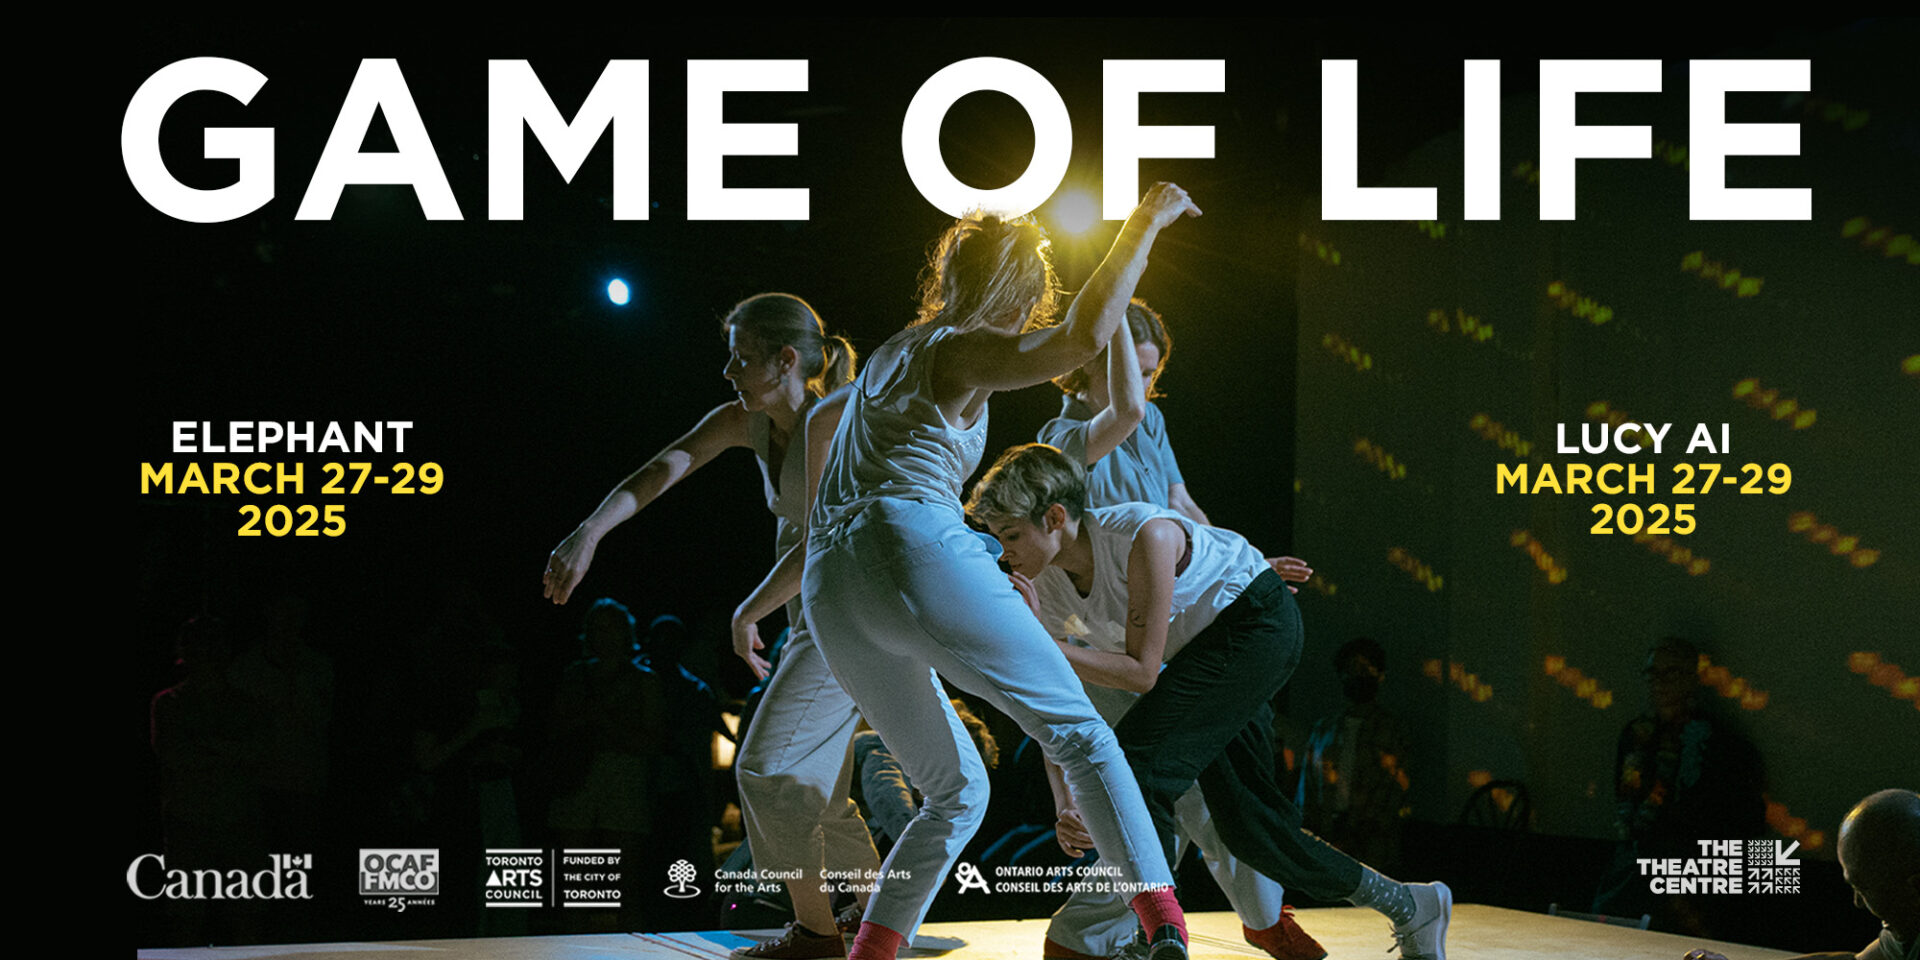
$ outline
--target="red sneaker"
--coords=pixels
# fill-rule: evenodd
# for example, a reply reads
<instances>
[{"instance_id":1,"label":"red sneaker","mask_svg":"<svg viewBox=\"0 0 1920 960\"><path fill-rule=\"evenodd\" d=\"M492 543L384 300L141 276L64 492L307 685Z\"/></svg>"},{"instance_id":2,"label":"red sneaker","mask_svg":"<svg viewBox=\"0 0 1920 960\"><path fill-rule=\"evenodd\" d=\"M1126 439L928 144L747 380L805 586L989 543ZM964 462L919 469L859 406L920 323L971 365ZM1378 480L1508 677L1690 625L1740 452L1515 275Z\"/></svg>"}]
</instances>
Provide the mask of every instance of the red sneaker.
<instances>
[{"instance_id":1,"label":"red sneaker","mask_svg":"<svg viewBox=\"0 0 1920 960\"><path fill-rule=\"evenodd\" d=\"M1300 927L1294 917L1294 908L1284 905L1281 920L1272 927L1262 930L1254 930L1243 925L1243 938L1250 944L1260 948L1276 960L1323 960L1327 955L1327 951Z\"/></svg>"}]
</instances>

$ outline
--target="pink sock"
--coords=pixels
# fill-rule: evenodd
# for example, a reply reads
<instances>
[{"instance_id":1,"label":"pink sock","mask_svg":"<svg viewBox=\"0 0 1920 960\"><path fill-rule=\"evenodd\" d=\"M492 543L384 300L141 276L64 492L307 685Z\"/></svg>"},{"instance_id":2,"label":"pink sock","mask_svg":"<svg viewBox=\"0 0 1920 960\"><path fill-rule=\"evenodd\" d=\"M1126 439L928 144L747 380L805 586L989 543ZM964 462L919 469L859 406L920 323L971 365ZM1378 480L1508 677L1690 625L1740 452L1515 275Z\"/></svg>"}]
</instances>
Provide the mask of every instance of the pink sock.
<instances>
[{"instance_id":1,"label":"pink sock","mask_svg":"<svg viewBox=\"0 0 1920 960\"><path fill-rule=\"evenodd\" d=\"M894 960L903 942L902 934L870 921L863 921L848 953L848 960Z\"/></svg>"},{"instance_id":2,"label":"pink sock","mask_svg":"<svg viewBox=\"0 0 1920 960\"><path fill-rule=\"evenodd\" d=\"M1181 941L1187 943L1188 935L1183 912L1176 898L1173 887L1163 887L1139 893L1129 902L1149 938L1164 925L1172 925L1178 930Z\"/></svg>"}]
</instances>

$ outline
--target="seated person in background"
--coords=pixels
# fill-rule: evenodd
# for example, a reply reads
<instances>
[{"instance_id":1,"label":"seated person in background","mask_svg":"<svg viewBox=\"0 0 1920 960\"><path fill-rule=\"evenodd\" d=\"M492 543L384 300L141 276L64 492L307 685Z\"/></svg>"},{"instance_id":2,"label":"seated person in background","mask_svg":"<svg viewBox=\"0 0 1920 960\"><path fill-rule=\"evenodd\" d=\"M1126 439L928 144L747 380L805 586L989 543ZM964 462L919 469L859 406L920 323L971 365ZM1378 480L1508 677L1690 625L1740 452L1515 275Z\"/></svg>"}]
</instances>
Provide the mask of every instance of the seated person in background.
<instances>
[{"instance_id":1,"label":"seated person in background","mask_svg":"<svg viewBox=\"0 0 1920 960\"><path fill-rule=\"evenodd\" d=\"M1393 870L1399 859L1402 821L1408 802L1407 737L1399 720L1375 701L1386 673L1386 655L1380 643L1362 636L1340 645L1332 660L1347 706L1339 713L1318 720L1311 729L1295 800L1305 814L1305 827L1353 857L1384 870Z\"/></svg>"},{"instance_id":2,"label":"seated person in background","mask_svg":"<svg viewBox=\"0 0 1920 960\"><path fill-rule=\"evenodd\" d=\"M1754 746L1713 715L1699 696L1700 649L1686 640L1668 637L1652 645L1645 668L1651 709L1626 725L1618 739L1615 770L1616 824L1620 844L1591 909L1595 913L1623 916L1652 915L1652 929L1722 939L1734 938L1743 923L1738 899L1712 896L1653 896L1635 861L1640 858L1683 858L1693 854L1697 840L1759 838L1766 832L1763 767Z\"/></svg>"},{"instance_id":3,"label":"seated person in background","mask_svg":"<svg viewBox=\"0 0 1920 960\"><path fill-rule=\"evenodd\" d=\"M1855 905L1872 913L1883 925L1879 936L1857 953L1838 952L1807 955L1794 960L1913 960L1920 955L1920 795L1910 790L1888 789L1870 795L1855 806L1841 823L1837 852L1846 879L1853 888ZM1728 960L1722 954L1700 948L1685 955L1685 960Z\"/></svg>"}]
</instances>

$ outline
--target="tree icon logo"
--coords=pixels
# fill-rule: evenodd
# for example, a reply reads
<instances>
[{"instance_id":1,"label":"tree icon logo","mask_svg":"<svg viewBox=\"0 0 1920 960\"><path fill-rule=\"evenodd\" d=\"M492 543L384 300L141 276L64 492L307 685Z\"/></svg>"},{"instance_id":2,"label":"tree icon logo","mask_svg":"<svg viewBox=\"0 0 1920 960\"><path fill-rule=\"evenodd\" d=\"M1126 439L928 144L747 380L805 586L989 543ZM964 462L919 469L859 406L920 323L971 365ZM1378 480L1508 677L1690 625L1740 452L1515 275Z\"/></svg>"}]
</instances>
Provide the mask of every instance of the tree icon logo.
<instances>
[{"instance_id":1,"label":"tree icon logo","mask_svg":"<svg viewBox=\"0 0 1920 960\"><path fill-rule=\"evenodd\" d=\"M671 885L663 891L666 896L681 899L691 898L699 895L699 889L690 883L698 875L695 868L688 860L680 859L673 863L666 872Z\"/></svg>"}]
</instances>

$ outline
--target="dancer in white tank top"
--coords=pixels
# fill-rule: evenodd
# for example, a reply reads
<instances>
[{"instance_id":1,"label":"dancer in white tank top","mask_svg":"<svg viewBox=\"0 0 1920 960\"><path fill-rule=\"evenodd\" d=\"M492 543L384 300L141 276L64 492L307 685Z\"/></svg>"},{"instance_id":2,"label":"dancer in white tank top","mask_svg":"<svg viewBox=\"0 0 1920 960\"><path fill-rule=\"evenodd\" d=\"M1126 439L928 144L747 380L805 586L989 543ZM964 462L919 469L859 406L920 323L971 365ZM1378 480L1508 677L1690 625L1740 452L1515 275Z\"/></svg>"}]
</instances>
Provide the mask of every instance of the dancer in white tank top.
<instances>
[{"instance_id":1,"label":"dancer in white tank top","mask_svg":"<svg viewBox=\"0 0 1920 960\"><path fill-rule=\"evenodd\" d=\"M735 764L744 822L756 870L801 874L787 885L797 917L782 937L735 952L740 957L782 960L845 956L828 894L821 892L823 868L854 872L877 869L880 861L855 804L848 798L850 742L859 718L856 708L832 677L808 628L793 579L782 596L777 583L764 584L735 617L734 650L763 681L770 674L755 624L784 602L791 631L755 718L745 733ZM768 506L777 519L776 560L792 553L797 564L807 505L805 422L821 393L851 380L856 357L844 338L827 336L819 317L803 299L772 292L741 301L724 320L730 353L723 375L734 385L738 399L711 410L695 427L628 477L552 552L544 578L546 596L563 604L586 572L601 537L727 448L750 447L759 465Z\"/></svg>"},{"instance_id":2,"label":"dancer in white tank top","mask_svg":"<svg viewBox=\"0 0 1920 960\"><path fill-rule=\"evenodd\" d=\"M1020 332L1049 309L1054 284L1038 227L991 217L962 219L936 249L919 321L881 346L844 399L845 411L827 457L811 520L802 596L828 662L865 717L900 759L927 801L894 847L853 947L852 960L891 960L915 929L986 808L987 774L942 690L941 677L991 703L1021 726L1064 771L1082 799L1093 840L1135 890L1133 904L1153 938L1155 960L1185 957L1184 919L1171 893L1171 874L1112 731L1091 707L1067 663L1007 584L984 545L964 524L958 494L982 453L990 394L1039 383L1086 362L1112 337L1160 229L1198 211L1180 188L1161 183L1148 192L1060 325Z\"/></svg>"}]
</instances>

